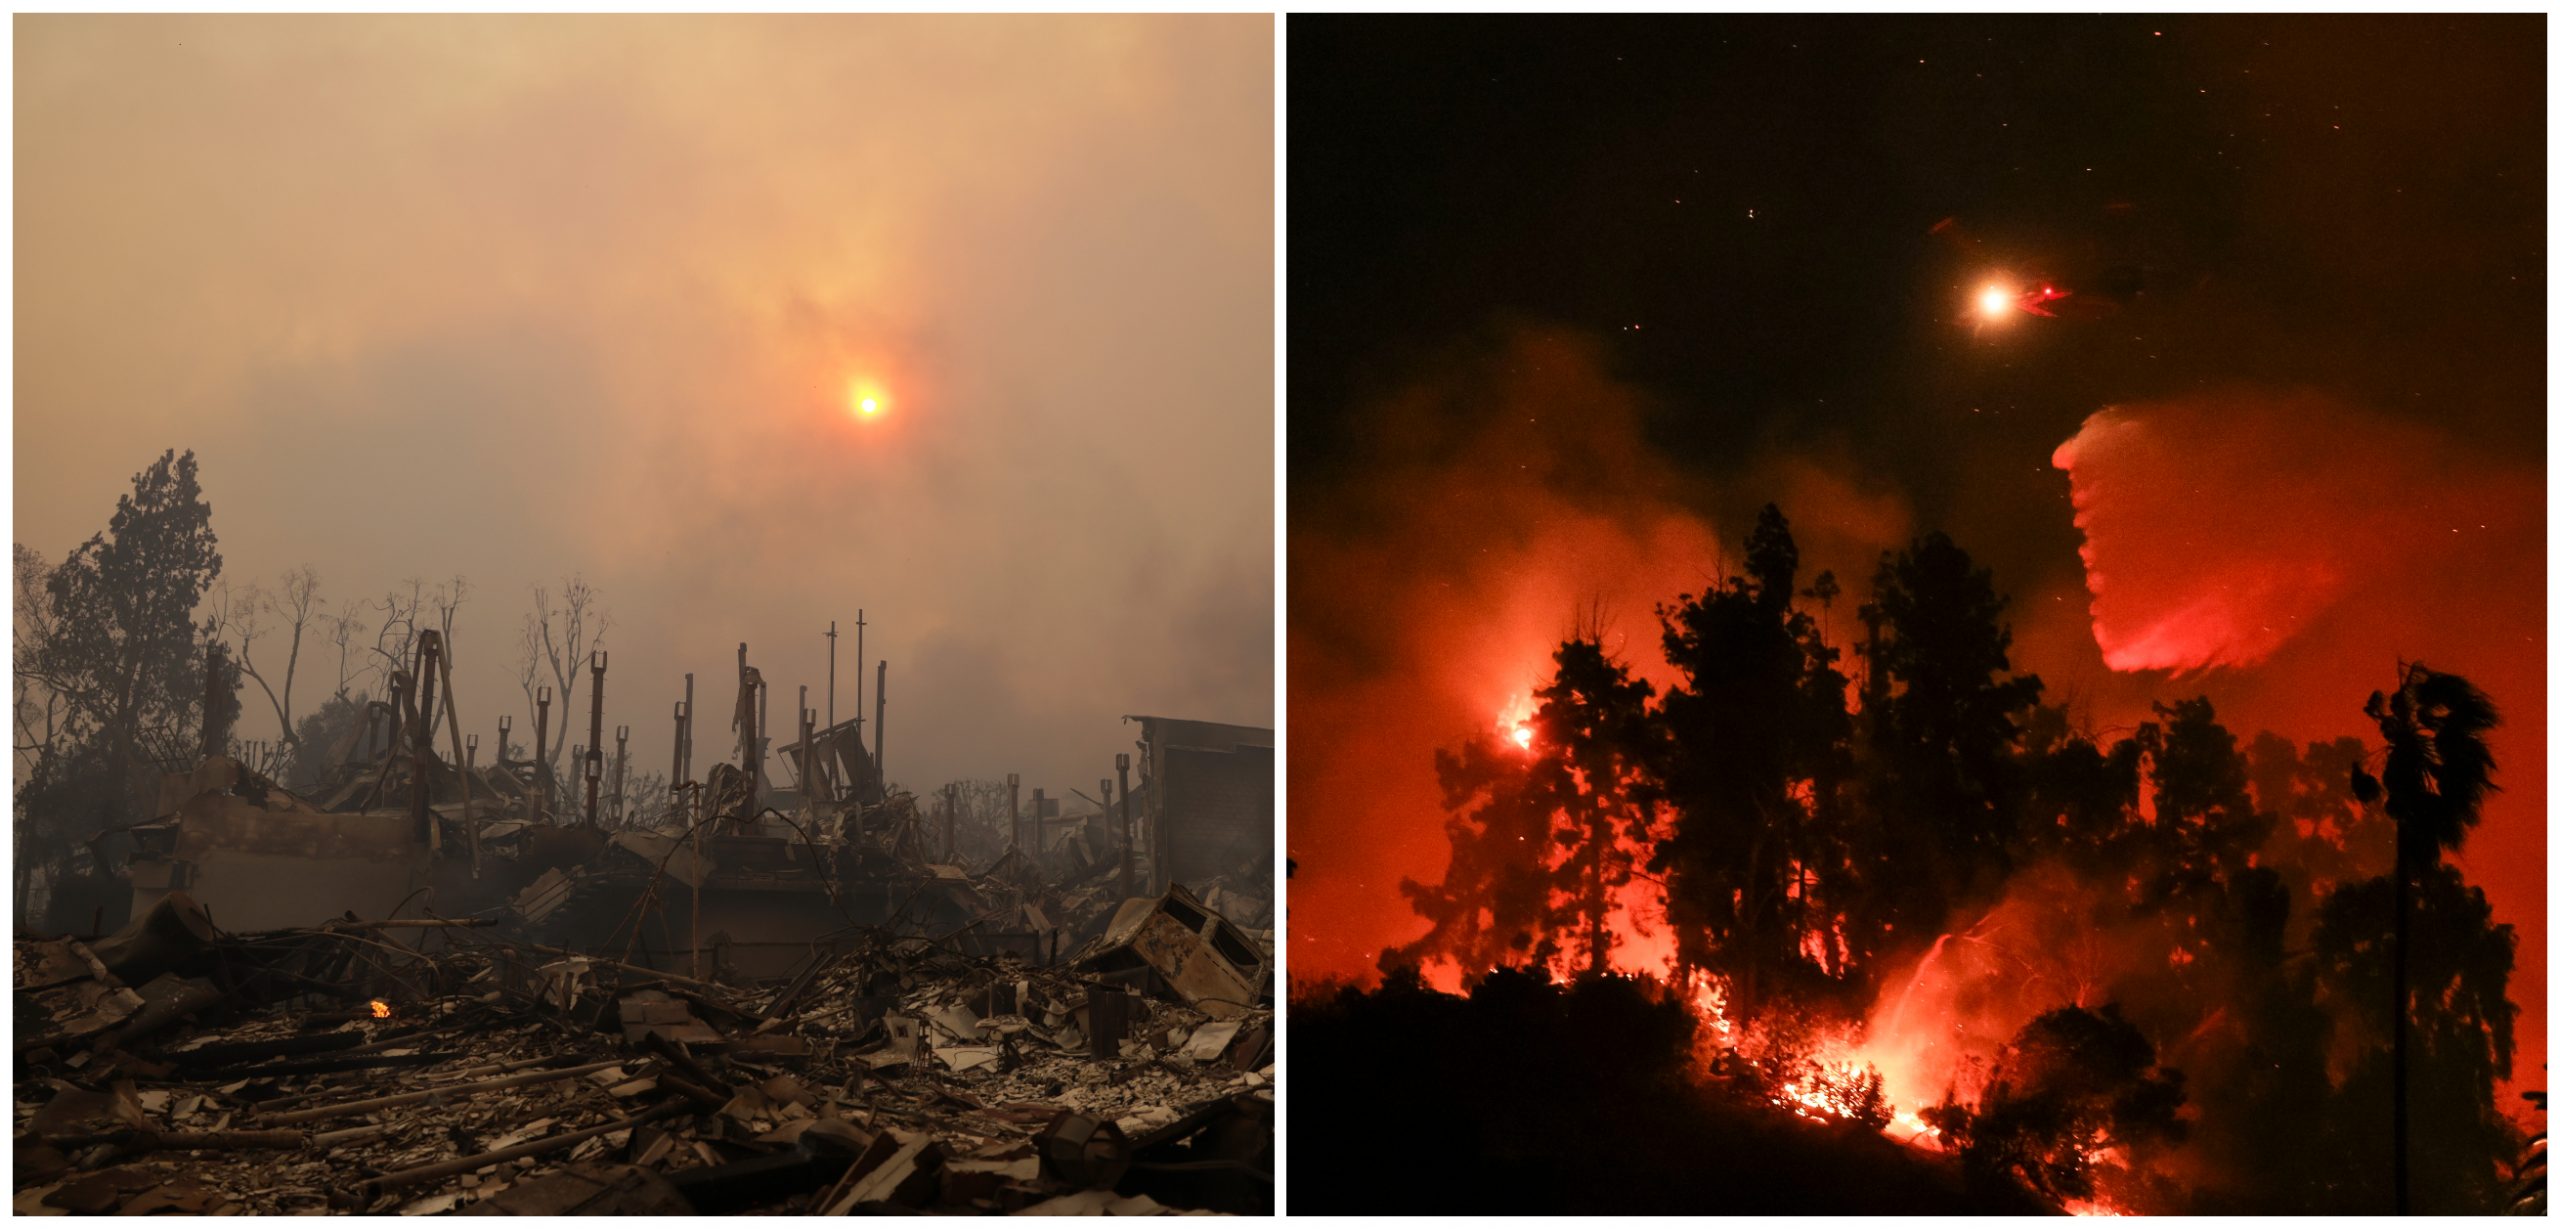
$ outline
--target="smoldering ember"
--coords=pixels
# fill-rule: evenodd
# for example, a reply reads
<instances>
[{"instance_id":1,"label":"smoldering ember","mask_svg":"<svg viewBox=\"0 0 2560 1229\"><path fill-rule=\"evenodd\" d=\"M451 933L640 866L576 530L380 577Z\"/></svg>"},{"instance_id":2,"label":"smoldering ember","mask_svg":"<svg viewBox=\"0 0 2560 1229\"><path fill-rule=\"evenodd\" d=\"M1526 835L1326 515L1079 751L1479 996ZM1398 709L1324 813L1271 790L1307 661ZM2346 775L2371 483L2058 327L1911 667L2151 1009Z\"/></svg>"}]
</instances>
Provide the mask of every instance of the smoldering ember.
<instances>
[{"instance_id":1,"label":"smoldering ember","mask_svg":"<svg viewBox=\"0 0 2560 1229\"><path fill-rule=\"evenodd\" d=\"M635 693L663 714L669 680L624 680L593 652L575 714L541 700L530 731L498 717L486 742L461 726L444 638L428 619L399 648L384 699L349 705L335 739L286 746L230 738L239 668L218 647L193 654L208 683L141 732L159 766L156 799L96 824L71 857L30 868L27 811L19 816L22 924L15 948L17 1212L424 1213L1268 1212L1273 1208L1272 731L1153 715L1127 718L1133 740L1094 788L959 781L918 798L885 773L886 663L876 670L866 712L825 725L814 706L774 710L748 644L714 698L683 679L672 762L642 790L624 747ZM48 761L30 794L39 807L65 767ZM190 721L202 732L195 747L168 746Z\"/></svg>"}]
</instances>

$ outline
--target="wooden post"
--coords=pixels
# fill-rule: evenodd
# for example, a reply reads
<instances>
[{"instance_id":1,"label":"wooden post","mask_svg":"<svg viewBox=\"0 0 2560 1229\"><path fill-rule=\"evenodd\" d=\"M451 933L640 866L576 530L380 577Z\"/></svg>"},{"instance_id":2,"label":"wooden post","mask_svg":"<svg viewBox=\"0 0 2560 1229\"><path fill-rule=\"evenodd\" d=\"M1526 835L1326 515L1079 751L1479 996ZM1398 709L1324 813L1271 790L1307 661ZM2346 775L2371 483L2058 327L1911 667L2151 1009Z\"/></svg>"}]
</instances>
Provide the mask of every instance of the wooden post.
<instances>
[{"instance_id":1,"label":"wooden post","mask_svg":"<svg viewBox=\"0 0 2560 1229\"><path fill-rule=\"evenodd\" d=\"M761 679L755 670L746 664L747 645L741 641L738 652L739 682L734 724L739 734L738 750L740 767L745 778L748 796L742 819L752 817L756 812L756 802L762 793L763 777L761 750L764 740L760 735L761 721L758 702L762 691Z\"/></svg>"},{"instance_id":2,"label":"wooden post","mask_svg":"<svg viewBox=\"0 0 2560 1229\"><path fill-rule=\"evenodd\" d=\"M617 726L616 737L617 748L612 769L612 815L616 827L627 826L628 821L625 789L627 757L627 745L630 729L628 725Z\"/></svg>"},{"instance_id":3,"label":"wooden post","mask_svg":"<svg viewBox=\"0 0 2560 1229\"><path fill-rule=\"evenodd\" d=\"M684 725L686 716L684 701L676 701L673 712L674 730L671 770L669 779L671 811L679 795L672 793L684 785L683 756Z\"/></svg>"},{"instance_id":4,"label":"wooden post","mask_svg":"<svg viewBox=\"0 0 2560 1229\"><path fill-rule=\"evenodd\" d=\"M536 688L537 716L535 765L537 770L536 791L536 812L539 819L547 823L553 810L552 786L553 782L547 736L547 717L553 691L548 685Z\"/></svg>"},{"instance_id":5,"label":"wooden post","mask_svg":"<svg viewBox=\"0 0 2560 1229\"><path fill-rule=\"evenodd\" d=\"M412 777L411 800L412 823L431 852L439 846L439 834L430 812L436 690L439 673L441 637L437 631L429 629L419 633L416 659L417 697L418 710L412 730Z\"/></svg>"},{"instance_id":6,"label":"wooden post","mask_svg":"<svg viewBox=\"0 0 2560 1229\"><path fill-rule=\"evenodd\" d=\"M591 651L591 709L590 740L586 745L583 769L585 788L584 823L591 829L598 826L599 796L603 771L602 738L603 688L608 656L601 651Z\"/></svg>"},{"instance_id":7,"label":"wooden post","mask_svg":"<svg viewBox=\"0 0 2560 1229\"><path fill-rule=\"evenodd\" d=\"M461 734L452 676L450 646L444 646L444 651L439 654L439 668L444 689L444 709L449 735L454 745L457 761L464 766L461 785L463 815L471 861L471 875L476 879L480 874L479 819L473 814L471 789L473 776L470 766L471 756Z\"/></svg>"},{"instance_id":8,"label":"wooden post","mask_svg":"<svg viewBox=\"0 0 2560 1229\"><path fill-rule=\"evenodd\" d=\"M410 684L408 672L404 669L396 668L396 662L388 682L389 697L388 714L389 729L386 734L384 746L386 755L396 754L402 744L404 713L407 707L407 695Z\"/></svg>"},{"instance_id":9,"label":"wooden post","mask_svg":"<svg viewBox=\"0 0 2560 1229\"><path fill-rule=\"evenodd\" d=\"M469 844L469 852L472 878L477 879L481 874L480 831L478 816L471 814L471 805L466 792L464 808ZM464 773L467 781L475 772L477 734L467 736L463 755Z\"/></svg>"},{"instance_id":10,"label":"wooden post","mask_svg":"<svg viewBox=\"0 0 2560 1229\"><path fill-rule=\"evenodd\" d=\"M499 720L497 744L492 763L503 773L512 775L510 754L511 716L502 714Z\"/></svg>"},{"instance_id":11,"label":"wooden post","mask_svg":"<svg viewBox=\"0 0 2560 1229\"><path fill-rule=\"evenodd\" d=\"M1125 900L1135 895L1134 866L1134 839L1130 816L1128 777L1130 758L1126 751L1115 755L1115 766L1117 774L1119 819L1123 846L1121 884L1121 898Z\"/></svg>"}]
</instances>

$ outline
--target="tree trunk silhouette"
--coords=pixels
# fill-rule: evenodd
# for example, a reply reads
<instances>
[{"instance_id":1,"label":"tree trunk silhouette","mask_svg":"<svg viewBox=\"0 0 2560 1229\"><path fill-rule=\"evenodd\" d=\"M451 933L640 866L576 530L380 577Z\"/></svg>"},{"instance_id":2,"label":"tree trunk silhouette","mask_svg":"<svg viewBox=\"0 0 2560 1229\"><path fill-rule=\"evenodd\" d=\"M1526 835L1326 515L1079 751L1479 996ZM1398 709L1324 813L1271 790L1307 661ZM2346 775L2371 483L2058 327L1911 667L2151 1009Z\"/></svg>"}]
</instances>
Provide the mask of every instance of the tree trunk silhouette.
<instances>
[{"instance_id":1,"label":"tree trunk silhouette","mask_svg":"<svg viewBox=\"0 0 2560 1229\"><path fill-rule=\"evenodd\" d=\"M2408 960L2411 917L2412 834L2405 823L2398 832L2394 879L2395 915L2393 967L2393 1105L2395 1213L2406 1217L2411 1211L2408 1102L2409 1057L2408 1052L2412 1007L2408 991Z\"/></svg>"}]
</instances>

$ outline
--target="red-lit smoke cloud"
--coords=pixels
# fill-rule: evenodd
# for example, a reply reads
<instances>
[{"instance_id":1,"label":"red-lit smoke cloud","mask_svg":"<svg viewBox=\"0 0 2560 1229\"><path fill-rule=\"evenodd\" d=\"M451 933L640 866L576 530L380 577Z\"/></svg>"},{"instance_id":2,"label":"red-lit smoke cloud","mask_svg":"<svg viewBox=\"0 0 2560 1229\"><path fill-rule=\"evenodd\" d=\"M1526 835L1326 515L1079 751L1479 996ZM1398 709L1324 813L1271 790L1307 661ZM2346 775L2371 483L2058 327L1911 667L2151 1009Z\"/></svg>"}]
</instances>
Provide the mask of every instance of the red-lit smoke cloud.
<instances>
[{"instance_id":1,"label":"red-lit smoke cloud","mask_svg":"<svg viewBox=\"0 0 2560 1229\"><path fill-rule=\"evenodd\" d=\"M1290 968L1293 979L1372 977L1378 953L1427 929L1397 888L1405 878L1438 881L1450 853L1432 753L1528 712L1558 642L1597 612L1607 645L1659 688L1668 684L1653 607L1737 567L1749 509L1774 499L1792 519L1810 574L1832 566L1855 593L1882 547L1908 539L1911 518L1898 497L1875 493L1811 460L1786 457L1755 466L1756 489L1720 493L1663 463L1644 438L1643 425L1671 413L1608 372L1598 343L1568 332L1519 330L1426 372L1363 418L1357 472L1292 487L1289 602L1290 788ZM1666 938L1631 934L1627 957ZM1856 599L1844 596L1836 619L1849 625Z\"/></svg>"},{"instance_id":2,"label":"red-lit smoke cloud","mask_svg":"<svg viewBox=\"0 0 2560 1229\"><path fill-rule=\"evenodd\" d=\"M2079 629L2061 626L2071 602L2029 601L2021 617L2019 667L2075 680L2092 726L2121 727L2146 718L2150 701L2204 693L2243 741L2262 728L2302 741L2348 735L2378 741L2361 708L2367 692L2392 685L2396 661L2415 660L2471 678L2502 707L2506 724L2492 736L2501 786L2458 862L2520 936L2511 994L2519 1007L2517 1077L2535 1080L2545 1059L2546 860L2545 479L2539 456L2497 456L2429 420L2383 414L2313 394L2239 391L2102 410L2054 454L2069 476L2091 603ZM2080 655L2101 655L2115 673L2075 670Z\"/></svg>"},{"instance_id":3,"label":"red-lit smoke cloud","mask_svg":"<svg viewBox=\"0 0 2560 1229\"><path fill-rule=\"evenodd\" d=\"M2072 475L2075 524L2082 530L2094 634L2111 669L2188 671L2257 663L2337 606L2358 602L2358 587L2405 581L2412 566L2461 548L2460 535L2513 534L2520 517L2538 520L2538 507L2520 501L2517 477L2456 456L2453 443L2417 424L2386 419L2310 397L2226 397L2102 410L2055 451L2054 464Z\"/></svg>"}]
</instances>

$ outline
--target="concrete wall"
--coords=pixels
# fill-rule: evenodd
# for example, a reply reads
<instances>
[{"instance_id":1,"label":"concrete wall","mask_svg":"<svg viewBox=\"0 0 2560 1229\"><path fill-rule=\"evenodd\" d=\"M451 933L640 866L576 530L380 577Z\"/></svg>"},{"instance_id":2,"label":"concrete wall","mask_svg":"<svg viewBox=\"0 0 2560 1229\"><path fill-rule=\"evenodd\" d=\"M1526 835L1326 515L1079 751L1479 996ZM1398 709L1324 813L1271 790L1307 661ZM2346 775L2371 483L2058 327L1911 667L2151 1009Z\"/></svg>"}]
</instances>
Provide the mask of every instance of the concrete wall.
<instances>
[{"instance_id":1,"label":"concrete wall","mask_svg":"<svg viewBox=\"0 0 2560 1229\"><path fill-rule=\"evenodd\" d=\"M1217 875L1235 872L1272 847L1275 824L1274 735L1268 728L1153 716L1131 716L1141 727L1142 751L1134 793L1145 823L1138 837L1150 860L1150 891L1161 892L1173 882L1196 886Z\"/></svg>"},{"instance_id":2,"label":"concrete wall","mask_svg":"<svg viewBox=\"0 0 2560 1229\"><path fill-rule=\"evenodd\" d=\"M352 911L360 918L381 919L423 882L424 862L323 859L297 855L211 850L192 861L185 890L207 908L215 925L227 931L240 932L312 926ZM136 915L151 908L168 890L146 887L138 873L135 888Z\"/></svg>"},{"instance_id":3,"label":"concrete wall","mask_svg":"<svg viewBox=\"0 0 2560 1229\"><path fill-rule=\"evenodd\" d=\"M427 881L435 867L426 846L415 838L405 814L333 814L302 810L272 810L234 795L204 794L188 800L178 811L179 831L170 861L138 861L132 866L134 914L140 916L173 890L185 890L208 909L216 926L235 932L310 926L353 911L360 918L381 919Z\"/></svg>"},{"instance_id":4,"label":"concrete wall","mask_svg":"<svg viewBox=\"0 0 2560 1229\"><path fill-rule=\"evenodd\" d=\"M1164 747L1159 847L1173 882L1196 888L1216 876L1236 873L1258 860L1267 860L1273 846L1275 823L1274 757L1270 747L1240 745L1228 751L1181 746Z\"/></svg>"}]
</instances>

